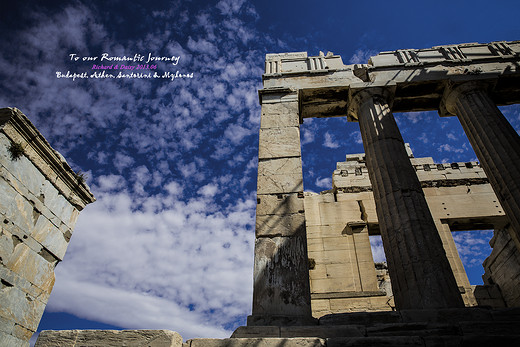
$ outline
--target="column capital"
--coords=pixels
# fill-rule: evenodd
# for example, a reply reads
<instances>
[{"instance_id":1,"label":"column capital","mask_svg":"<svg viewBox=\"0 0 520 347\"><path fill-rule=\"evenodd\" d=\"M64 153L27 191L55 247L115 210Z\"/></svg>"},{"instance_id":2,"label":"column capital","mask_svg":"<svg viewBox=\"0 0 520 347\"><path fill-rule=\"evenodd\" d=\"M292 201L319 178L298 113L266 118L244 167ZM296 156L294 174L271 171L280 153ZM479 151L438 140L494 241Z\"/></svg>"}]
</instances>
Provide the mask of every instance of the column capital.
<instances>
[{"instance_id":1,"label":"column capital","mask_svg":"<svg viewBox=\"0 0 520 347\"><path fill-rule=\"evenodd\" d=\"M375 100L373 101L379 100L383 103L388 104L390 108L392 107L395 90L395 86L391 87L376 87L360 89L351 89L349 93L348 107L347 112L347 117L348 121L354 122L358 121L359 117L359 113L362 105L370 101Z\"/></svg>"},{"instance_id":2,"label":"column capital","mask_svg":"<svg viewBox=\"0 0 520 347\"><path fill-rule=\"evenodd\" d=\"M460 84L449 83L445 88L442 99L439 108L439 113L441 117L452 116L457 115L456 102L460 97L472 92L479 91L487 92L492 87L492 83L488 81L470 81Z\"/></svg>"}]
</instances>

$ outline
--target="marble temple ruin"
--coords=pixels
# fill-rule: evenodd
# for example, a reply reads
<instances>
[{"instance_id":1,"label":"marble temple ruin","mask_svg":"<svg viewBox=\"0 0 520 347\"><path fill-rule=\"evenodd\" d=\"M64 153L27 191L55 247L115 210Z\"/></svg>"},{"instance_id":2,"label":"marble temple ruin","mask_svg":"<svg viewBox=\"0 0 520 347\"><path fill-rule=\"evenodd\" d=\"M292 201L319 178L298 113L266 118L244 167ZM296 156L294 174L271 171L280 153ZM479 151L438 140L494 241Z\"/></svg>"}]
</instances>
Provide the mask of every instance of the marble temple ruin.
<instances>
[{"instance_id":1,"label":"marble temple ruin","mask_svg":"<svg viewBox=\"0 0 520 347\"><path fill-rule=\"evenodd\" d=\"M340 56L329 53L310 57L304 52L266 55L263 89L258 92L261 106L254 265L253 309L246 326L238 328L229 339L193 339L183 343L179 334L165 331L44 331L40 335L36 346L101 344L115 346L137 341L150 346L375 346L462 346L507 345L518 341L520 315L520 266L520 138L497 106L520 103L520 41L481 44L475 43L383 52L370 58L367 64L344 65ZM304 192L300 139L300 124L309 117L344 117L359 124L365 153L347 155L334 172L332 190L317 194ZM457 116L477 156L479 162L435 163L432 158L415 158L403 140L392 112L437 110L441 117ZM470 286L452 237L453 231L493 229L492 251L485 263L484 286ZM388 264L374 264L369 235L380 235Z\"/></svg>"}]
</instances>

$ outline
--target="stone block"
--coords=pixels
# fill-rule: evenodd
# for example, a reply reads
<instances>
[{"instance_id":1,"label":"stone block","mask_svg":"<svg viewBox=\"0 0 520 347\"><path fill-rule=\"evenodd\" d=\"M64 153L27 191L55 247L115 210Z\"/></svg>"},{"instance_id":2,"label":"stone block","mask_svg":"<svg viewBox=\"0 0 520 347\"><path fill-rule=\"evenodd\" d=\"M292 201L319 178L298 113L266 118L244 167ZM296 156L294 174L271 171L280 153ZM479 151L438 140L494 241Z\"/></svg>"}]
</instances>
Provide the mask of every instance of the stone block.
<instances>
[{"instance_id":1,"label":"stone block","mask_svg":"<svg viewBox=\"0 0 520 347\"><path fill-rule=\"evenodd\" d=\"M55 264L49 261L50 259L46 259L41 255L35 252L23 243L19 243L15 248L11 257L6 265L6 268L16 273L23 278L45 291L50 293L54 284L55 277L54 276L54 270Z\"/></svg>"},{"instance_id":2,"label":"stone block","mask_svg":"<svg viewBox=\"0 0 520 347\"><path fill-rule=\"evenodd\" d=\"M318 293L336 292L345 291L356 291L355 283L350 278L344 277L338 278L314 279L312 283L313 292ZM332 300L330 304L331 306L331 310L334 310Z\"/></svg>"},{"instance_id":3,"label":"stone block","mask_svg":"<svg viewBox=\"0 0 520 347\"><path fill-rule=\"evenodd\" d=\"M355 324L370 325L390 323L398 323L402 322L401 315L397 312L372 312L370 313L361 312L357 313L349 313L328 315L320 318L319 323L321 325L346 325Z\"/></svg>"},{"instance_id":4,"label":"stone block","mask_svg":"<svg viewBox=\"0 0 520 347\"><path fill-rule=\"evenodd\" d=\"M520 338L520 329L518 329L519 325L518 321L500 321L496 322L492 321L473 321L469 322L461 322L459 323L462 335L512 335L516 336Z\"/></svg>"},{"instance_id":5,"label":"stone block","mask_svg":"<svg viewBox=\"0 0 520 347\"><path fill-rule=\"evenodd\" d=\"M277 175L298 174L302 174L302 168L301 157L289 157L287 158L276 158L259 160L258 167L258 174L268 176Z\"/></svg>"},{"instance_id":6,"label":"stone block","mask_svg":"<svg viewBox=\"0 0 520 347\"><path fill-rule=\"evenodd\" d=\"M309 269L307 254L305 232L303 230L290 237L261 237L256 239L255 246L254 281L253 313L257 316L267 315L272 316L279 316L310 317L310 308ZM259 320L257 325L273 325L263 323Z\"/></svg>"},{"instance_id":7,"label":"stone block","mask_svg":"<svg viewBox=\"0 0 520 347\"><path fill-rule=\"evenodd\" d=\"M4 286L0 291L0 320L7 320L16 323L29 330L36 331L37 328L45 307L45 303L42 302L33 297L28 296L28 295L15 287Z\"/></svg>"},{"instance_id":8,"label":"stone block","mask_svg":"<svg viewBox=\"0 0 520 347\"><path fill-rule=\"evenodd\" d=\"M296 102L287 102L282 103L262 104L261 124L261 128L276 128L292 126L299 126L299 119L298 106Z\"/></svg>"},{"instance_id":9,"label":"stone block","mask_svg":"<svg viewBox=\"0 0 520 347\"><path fill-rule=\"evenodd\" d=\"M350 336L348 337L360 336L364 336L365 330L364 326L349 325L347 326L303 326L281 327L280 330L281 337L309 337L328 338Z\"/></svg>"},{"instance_id":10,"label":"stone block","mask_svg":"<svg viewBox=\"0 0 520 347\"><path fill-rule=\"evenodd\" d=\"M322 251L324 250L323 245L323 239L319 238L309 238L308 236L307 241L308 251Z\"/></svg>"},{"instance_id":11,"label":"stone block","mask_svg":"<svg viewBox=\"0 0 520 347\"><path fill-rule=\"evenodd\" d=\"M11 285L17 288L31 297L39 298L43 302L47 302L50 293L44 291L20 276L16 273L10 270L5 267L0 267L0 278L9 284L7 286Z\"/></svg>"},{"instance_id":12,"label":"stone block","mask_svg":"<svg viewBox=\"0 0 520 347\"><path fill-rule=\"evenodd\" d=\"M261 338L276 337L276 338L280 337L280 326L241 326L236 329L231 336L231 338Z\"/></svg>"},{"instance_id":13,"label":"stone block","mask_svg":"<svg viewBox=\"0 0 520 347\"><path fill-rule=\"evenodd\" d=\"M265 236L291 236L297 233L305 233L305 215L301 212L296 214L282 215L274 215L256 216L256 237Z\"/></svg>"},{"instance_id":14,"label":"stone block","mask_svg":"<svg viewBox=\"0 0 520 347\"><path fill-rule=\"evenodd\" d=\"M12 160L8 151L8 149L11 145L11 140L4 134L0 132L0 166L2 166L12 175L34 195L38 195L40 187L45 180L45 178L41 173L24 154L17 160ZM28 145L25 143L20 143L24 146Z\"/></svg>"},{"instance_id":15,"label":"stone block","mask_svg":"<svg viewBox=\"0 0 520 347\"><path fill-rule=\"evenodd\" d=\"M330 306L329 299L313 299L312 302L312 306L313 316L317 316L314 314L317 312L324 312L331 313L330 310Z\"/></svg>"},{"instance_id":16,"label":"stone block","mask_svg":"<svg viewBox=\"0 0 520 347\"><path fill-rule=\"evenodd\" d=\"M286 101L288 102L266 103L262 103L261 108L262 115L273 114L273 115L280 114L298 114L298 101Z\"/></svg>"},{"instance_id":17,"label":"stone block","mask_svg":"<svg viewBox=\"0 0 520 347\"><path fill-rule=\"evenodd\" d=\"M63 260L66 250L68 246L68 241L62 231L60 230L44 216L40 215L32 231L31 236L60 260Z\"/></svg>"},{"instance_id":18,"label":"stone block","mask_svg":"<svg viewBox=\"0 0 520 347\"><path fill-rule=\"evenodd\" d=\"M317 338L233 338L229 339L193 339L186 342L187 347L323 347L327 346L326 340Z\"/></svg>"},{"instance_id":19,"label":"stone block","mask_svg":"<svg viewBox=\"0 0 520 347\"><path fill-rule=\"evenodd\" d=\"M390 337L351 337L335 338L331 338L327 340L327 347L378 347L385 346L390 347L413 346L419 346L423 347L424 343L420 337L412 336L392 336Z\"/></svg>"},{"instance_id":20,"label":"stone block","mask_svg":"<svg viewBox=\"0 0 520 347\"><path fill-rule=\"evenodd\" d=\"M461 331L457 325L451 324L431 324L418 322L420 323L404 323L382 324L367 328L366 332L367 336L449 336L447 335L454 336L461 335Z\"/></svg>"},{"instance_id":21,"label":"stone block","mask_svg":"<svg viewBox=\"0 0 520 347\"><path fill-rule=\"evenodd\" d=\"M298 196L298 194L275 194L273 195L257 195L257 200L256 215L272 215L276 214L278 215L287 214L302 213L304 210L304 199Z\"/></svg>"},{"instance_id":22,"label":"stone block","mask_svg":"<svg viewBox=\"0 0 520 347\"><path fill-rule=\"evenodd\" d=\"M301 173L294 173L296 174L278 175L269 175L271 176L258 175L257 190L257 195L274 194L294 193L303 192L303 178Z\"/></svg>"},{"instance_id":23,"label":"stone block","mask_svg":"<svg viewBox=\"0 0 520 347\"><path fill-rule=\"evenodd\" d=\"M29 230L33 226L35 221L33 212L34 210L32 205L23 197L7 182L0 178L0 210L8 219L10 221L14 223L23 230Z\"/></svg>"},{"instance_id":24,"label":"stone block","mask_svg":"<svg viewBox=\"0 0 520 347\"><path fill-rule=\"evenodd\" d=\"M6 346L12 347L10 346L23 347L29 347L29 342L24 340L19 339L11 335L4 332L0 331L0 346Z\"/></svg>"},{"instance_id":25,"label":"stone block","mask_svg":"<svg viewBox=\"0 0 520 347\"><path fill-rule=\"evenodd\" d=\"M165 330L123 330L119 331L115 330L68 330L56 331L48 330L41 332L36 342L35 347L46 347L63 346L61 347L100 346L108 347L131 346L164 347L182 347L182 337L176 332Z\"/></svg>"},{"instance_id":26,"label":"stone block","mask_svg":"<svg viewBox=\"0 0 520 347\"><path fill-rule=\"evenodd\" d=\"M460 347L462 343L462 337L454 336L422 336L423 341L424 339L425 347Z\"/></svg>"},{"instance_id":27,"label":"stone block","mask_svg":"<svg viewBox=\"0 0 520 347\"><path fill-rule=\"evenodd\" d=\"M7 262L7 261L11 256L14 250L13 239L12 235L7 233L7 231L4 232L4 231L0 229L0 260L1 258L0 264Z\"/></svg>"},{"instance_id":28,"label":"stone block","mask_svg":"<svg viewBox=\"0 0 520 347\"><path fill-rule=\"evenodd\" d=\"M462 347L478 347L501 346L514 346L518 345L519 338L517 336L505 335L507 336L501 335L484 336L480 335L471 335L467 336L463 336L462 341L460 345Z\"/></svg>"},{"instance_id":29,"label":"stone block","mask_svg":"<svg viewBox=\"0 0 520 347\"><path fill-rule=\"evenodd\" d=\"M505 308L498 310L492 310L492 316L494 321L513 321L520 322L520 307L515 307L513 308Z\"/></svg>"},{"instance_id":30,"label":"stone block","mask_svg":"<svg viewBox=\"0 0 520 347\"><path fill-rule=\"evenodd\" d=\"M352 242L348 237L344 236L341 236L337 237L324 237L323 240L324 251L348 250L353 250L354 248ZM337 228L341 228L341 225L340 227Z\"/></svg>"},{"instance_id":31,"label":"stone block","mask_svg":"<svg viewBox=\"0 0 520 347\"><path fill-rule=\"evenodd\" d=\"M259 142L259 159L279 158L288 157L301 157L300 136L299 127L285 127L283 128L278 128L260 129Z\"/></svg>"},{"instance_id":32,"label":"stone block","mask_svg":"<svg viewBox=\"0 0 520 347\"><path fill-rule=\"evenodd\" d=\"M401 310L400 312L403 322L431 322L444 323L466 321L491 321L492 318L490 310L479 308L455 308L453 309L434 309L412 310Z\"/></svg>"},{"instance_id":33,"label":"stone block","mask_svg":"<svg viewBox=\"0 0 520 347\"><path fill-rule=\"evenodd\" d=\"M27 329L21 326L21 325L16 324L13 326L13 330L12 335L17 338L23 341L29 341L32 336L35 332L33 330Z\"/></svg>"},{"instance_id":34,"label":"stone block","mask_svg":"<svg viewBox=\"0 0 520 347\"><path fill-rule=\"evenodd\" d=\"M326 279L328 278L326 269L326 265L321 264L316 262L313 258L309 257L309 259L313 259L316 264L313 269L310 270L310 275L311 283L313 280L322 279ZM311 284L311 288L312 290L312 286Z\"/></svg>"}]
</instances>

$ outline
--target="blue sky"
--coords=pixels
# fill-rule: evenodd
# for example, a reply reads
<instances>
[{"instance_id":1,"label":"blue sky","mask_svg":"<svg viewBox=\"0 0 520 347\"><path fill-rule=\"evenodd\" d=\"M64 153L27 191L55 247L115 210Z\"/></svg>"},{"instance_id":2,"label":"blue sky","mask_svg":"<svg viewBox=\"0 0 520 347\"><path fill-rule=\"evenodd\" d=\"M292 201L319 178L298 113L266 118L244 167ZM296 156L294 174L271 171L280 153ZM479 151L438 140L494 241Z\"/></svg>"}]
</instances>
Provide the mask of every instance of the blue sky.
<instances>
[{"instance_id":1,"label":"blue sky","mask_svg":"<svg viewBox=\"0 0 520 347\"><path fill-rule=\"evenodd\" d=\"M369 57L381 51L410 48L425 48L446 44L520 39L519 4L515 1L306 1L245 1L241 0L199 1L20 1L0 5L0 17L0 107L15 106L27 115L53 146L65 156L73 168L86 172L89 186L99 201L82 211L64 261L56 268L56 284L39 329L124 328L172 329L185 337L225 337L244 322L251 309L257 153L260 114L257 91L260 87L265 53L306 51L311 55L331 51L342 56L344 63L366 63ZM330 188L332 171L345 154L363 152L358 125L341 119L306 119L301 128L305 189L317 192ZM416 157L431 156L438 162L477 160L456 118L440 118L434 111L395 115L405 140L411 144ZM112 56L148 55L180 57L177 65L158 61L157 70L193 74L193 78L163 79L56 79L56 72L92 72L92 61L71 61L70 54L98 57L104 52ZM480 281L479 265L489 253L489 232L457 233L455 237L472 283ZM518 107L502 108L517 131L520 127Z\"/></svg>"}]
</instances>

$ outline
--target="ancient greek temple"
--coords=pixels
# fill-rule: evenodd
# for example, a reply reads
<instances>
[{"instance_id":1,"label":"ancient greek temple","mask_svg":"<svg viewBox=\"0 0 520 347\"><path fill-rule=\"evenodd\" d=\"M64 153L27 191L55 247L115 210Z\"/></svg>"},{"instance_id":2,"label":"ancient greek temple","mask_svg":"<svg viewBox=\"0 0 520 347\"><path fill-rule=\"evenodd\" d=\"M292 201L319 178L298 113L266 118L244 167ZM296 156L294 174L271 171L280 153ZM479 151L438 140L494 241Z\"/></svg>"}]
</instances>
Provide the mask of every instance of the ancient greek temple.
<instances>
[{"instance_id":1,"label":"ancient greek temple","mask_svg":"<svg viewBox=\"0 0 520 347\"><path fill-rule=\"evenodd\" d=\"M497 106L520 103L520 41L442 46L426 49L383 52L369 59L368 64L344 65L340 56L329 53L309 58L306 53L267 54L260 98L261 108L255 240L253 306L246 326L240 327L227 339L191 339L184 342L178 333L166 330L84 330L42 331L35 346L126 346L227 347L444 346L518 345L520 314L520 138ZM95 200L83 181L52 148L18 109L1 109L0 114L0 191L0 211L4 221L0 241L0 344L25 347L37 327L53 286L55 265L63 259L79 210ZM365 153L347 155L332 174L333 189L322 194L304 193L299 126L309 117L344 117L359 124ZM392 112L404 112L437 110L441 117L457 116L478 158L478 162L435 163L432 158L415 158L401 136ZM451 233L460 230L479 230L494 229L491 254L485 261L484 285L473 288L469 283ZM388 266L374 264L368 236L381 235Z\"/></svg>"},{"instance_id":2,"label":"ancient greek temple","mask_svg":"<svg viewBox=\"0 0 520 347\"><path fill-rule=\"evenodd\" d=\"M496 106L520 103L520 41L442 46L426 49L383 52L371 58L367 64L344 65L340 56L329 53L309 58L305 52L266 55L263 89L258 92L262 109L259 148L253 311L247 326L298 325L313 324L309 278L309 266L314 267L315 259L309 257L308 232L315 233L319 218L337 219L329 225L339 225L345 236L369 229L369 220L363 216L363 199L355 199L351 211L362 212L358 219L347 221L348 207L335 214L328 214L318 208L311 213L307 210L314 202L304 197L299 126L308 117L346 117L350 121L359 123L365 154L359 160L368 174L372 201L387 260L396 310L463 308L465 303L454 273L455 261L450 262L446 245L453 244L449 230L452 219L445 206L433 217L418 170L419 165L423 174L431 174L431 167L442 171L432 161L413 165L392 112L437 110L441 117L457 116L481 164L463 163L465 170L478 165L481 175L476 171L471 174L484 178L490 188L485 203L489 205L484 212L473 212L471 203L464 213L467 221L480 215L493 219L489 224L496 228L506 228L517 253L520 249L520 137ZM336 190L327 211L345 199L341 189ZM365 283L362 275L360 271L358 283L365 284L365 292L378 289L367 279ZM368 258L357 262L357 269L374 267ZM452 186L461 185L453 180L443 180ZM363 245L369 247L367 233Z\"/></svg>"}]
</instances>

